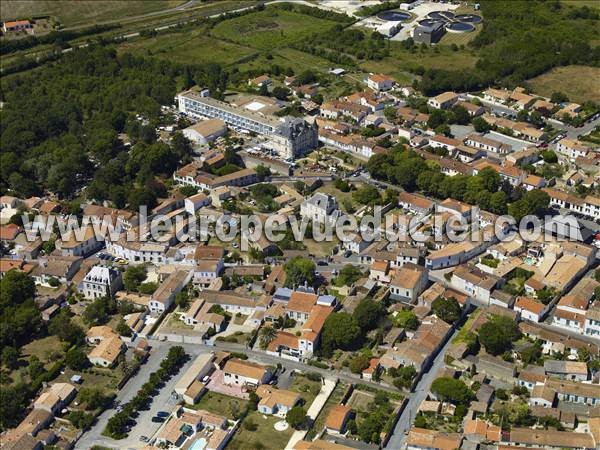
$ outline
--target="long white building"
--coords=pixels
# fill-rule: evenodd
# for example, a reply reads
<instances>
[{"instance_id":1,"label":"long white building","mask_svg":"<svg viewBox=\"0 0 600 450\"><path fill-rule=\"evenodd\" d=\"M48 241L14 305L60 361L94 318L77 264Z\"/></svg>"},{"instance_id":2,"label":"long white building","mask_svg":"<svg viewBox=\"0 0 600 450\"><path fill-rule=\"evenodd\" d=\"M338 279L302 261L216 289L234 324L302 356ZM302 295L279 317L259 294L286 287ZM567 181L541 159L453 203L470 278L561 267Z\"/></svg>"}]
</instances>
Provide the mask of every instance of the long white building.
<instances>
[{"instance_id":1,"label":"long white building","mask_svg":"<svg viewBox=\"0 0 600 450\"><path fill-rule=\"evenodd\" d=\"M317 147L318 143L318 128L316 123L310 124L303 119L291 117L279 118L242 107L238 107L206 96L194 91L185 91L178 95L179 111L187 115L197 118L201 117L218 118L232 126L255 132L269 137L273 143L273 148L286 158L293 158Z\"/></svg>"}]
</instances>

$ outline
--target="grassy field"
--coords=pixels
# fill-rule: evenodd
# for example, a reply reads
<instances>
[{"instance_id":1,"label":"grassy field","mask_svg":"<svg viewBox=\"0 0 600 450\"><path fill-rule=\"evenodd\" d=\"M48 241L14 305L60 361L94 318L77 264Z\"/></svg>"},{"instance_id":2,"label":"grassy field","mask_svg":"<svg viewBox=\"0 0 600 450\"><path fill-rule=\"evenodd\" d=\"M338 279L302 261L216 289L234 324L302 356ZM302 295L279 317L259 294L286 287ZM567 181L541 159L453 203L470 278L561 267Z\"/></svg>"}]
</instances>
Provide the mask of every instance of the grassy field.
<instances>
[{"instance_id":1,"label":"grassy field","mask_svg":"<svg viewBox=\"0 0 600 450\"><path fill-rule=\"evenodd\" d=\"M206 26L187 28L181 31L157 36L150 38L138 38L119 46L119 52L129 52L146 56L151 56L179 63L188 63L193 62L194 64L215 63L226 65L253 54L257 51L251 48L213 38L209 35Z\"/></svg>"},{"instance_id":2,"label":"grassy field","mask_svg":"<svg viewBox=\"0 0 600 450\"><path fill-rule=\"evenodd\" d=\"M369 72L380 72L385 73L397 79L398 82L403 82L412 76L407 73L407 69L419 67L439 69L466 69L474 67L477 60L477 55L472 50L466 50L452 51L449 47L444 45L425 49L418 49L412 53L404 48L396 42L392 42L390 50L390 56L378 61L368 61L361 64L361 68Z\"/></svg>"},{"instance_id":3,"label":"grassy field","mask_svg":"<svg viewBox=\"0 0 600 450\"><path fill-rule=\"evenodd\" d=\"M307 38L311 33L322 31L333 26L335 22L306 16L298 13L268 8L263 11L221 22L213 30L211 34L215 37L260 49L269 50L285 47L291 43L300 41Z\"/></svg>"},{"instance_id":4,"label":"grassy field","mask_svg":"<svg viewBox=\"0 0 600 450\"><path fill-rule=\"evenodd\" d=\"M53 353L63 354L64 353L62 344L57 336L51 335L44 338L34 340L21 348L21 358L27 360L34 355L45 364L46 368L50 367L52 363L49 358Z\"/></svg>"},{"instance_id":5,"label":"grassy field","mask_svg":"<svg viewBox=\"0 0 600 450\"><path fill-rule=\"evenodd\" d=\"M599 0L562 0L561 4L562 3L571 6L581 7L586 6L592 8L599 8L600 10L600 2L597 1Z\"/></svg>"},{"instance_id":6,"label":"grassy field","mask_svg":"<svg viewBox=\"0 0 600 450\"><path fill-rule=\"evenodd\" d=\"M549 97L553 92L558 91L564 92L573 102L582 102L589 100L600 102L600 68L584 66L574 66L568 66L555 68L544 74L527 81L535 93Z\"/></svg>"},{"instance_id":7,"label":"grassy field","mask_svg":"<svg viewBox=\"0 0 600 450\"><path fill-rule=\"evenodd\" d=\"M87 24L91 25L95 23L145 14L176 7L184 3L184 0L65 0L3 0L0 10L0 19L5 20L25 18L36 16L49 15L66 27Z\"/></svg>"},{"instance_id":8,"label":"grassy field","mask_svg":"<svg viewBox=\"0 0 600 450\"><path fill-rule=\"evenodd\" d=\"M227 450L245 450L254 449L275 450L284 449L293 432L291 427L284 431L275 431L274 424L282 419L276 417L263 415L257 411L253 411L245 417L244 422L251 422L256 425L256 430L250 431L245 427L243 423L230 442L227 446Z\"/></svg>"}]
</instances>

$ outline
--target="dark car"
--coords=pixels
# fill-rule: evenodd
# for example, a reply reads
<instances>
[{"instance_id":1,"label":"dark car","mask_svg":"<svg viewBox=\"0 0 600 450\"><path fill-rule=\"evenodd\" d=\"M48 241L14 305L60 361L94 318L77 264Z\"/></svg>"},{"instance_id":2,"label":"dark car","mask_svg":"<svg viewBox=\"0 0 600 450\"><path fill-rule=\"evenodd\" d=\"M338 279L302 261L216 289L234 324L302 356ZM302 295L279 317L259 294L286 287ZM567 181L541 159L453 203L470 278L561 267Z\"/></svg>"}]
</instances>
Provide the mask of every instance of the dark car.
<instances>
[{"instance_id":1,"label":"dark car","mask_svg":"<svg viewBox=\"0 0 600 450\"><path fill-rule=\"evenodd\" d=\"M345 257L343 258L348 258L352 255L352 251L349 250L345 252L343 256Z\"/></svg>"},{"instance_id":2,"label":"dark car","mask_svg":"<svg viewBox=\"0 0 600 450\"><path fill-rule=\"evenodd\" d=\"M321 260L317 262L317 265L320 266L327 266L328 264L328 262L327 261L323 261Z\"/></svg>"},{"instance_id":3,"label":"dark car","mask_svg":"<svg viewBox=\"0 0 600 450\"><path fill-rule=\"evenodd\" d=\"M170 416L170 413L165 411L158 411L156 415L158 417L166 418Z\"/></svg>"},{"instance_id":4,"label":"dark car","mask_svg":"<svg viewBox=\"0 0 600 450\"><path fill-rule=\"evenodd\" d=\"M163 417L156 416L152 417L151 421L157 423L161 423L165 421L166 419Z\"/></svg>"}]
</instances>

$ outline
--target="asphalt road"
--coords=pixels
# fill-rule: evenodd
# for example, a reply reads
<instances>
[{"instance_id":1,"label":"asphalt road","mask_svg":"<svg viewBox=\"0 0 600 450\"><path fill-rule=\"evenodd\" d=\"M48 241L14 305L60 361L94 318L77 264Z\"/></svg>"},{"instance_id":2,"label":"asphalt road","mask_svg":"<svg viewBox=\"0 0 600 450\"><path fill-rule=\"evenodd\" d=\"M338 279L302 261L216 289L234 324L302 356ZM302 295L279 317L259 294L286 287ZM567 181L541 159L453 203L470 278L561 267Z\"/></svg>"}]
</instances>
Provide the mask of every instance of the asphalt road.
<instances>
[{"instance_id":1,"label":"asphalt road","mask_svg":"<svg viewBox=\"0 0 600 450\"><path fill-rule=\"evenodd\" d=\"M439 352L428 371L424 374L413 392L408 396L409 400L400 417L395 427L392 435L385 448L390 449L397 450L402 448L405 442L406 437L405 433L411 427L420 405L426 398L430 390L431 384L435 379L438 372L444 365L444 360L445 354L458 330L455 330Z\"/></svg>"}]
</instances>

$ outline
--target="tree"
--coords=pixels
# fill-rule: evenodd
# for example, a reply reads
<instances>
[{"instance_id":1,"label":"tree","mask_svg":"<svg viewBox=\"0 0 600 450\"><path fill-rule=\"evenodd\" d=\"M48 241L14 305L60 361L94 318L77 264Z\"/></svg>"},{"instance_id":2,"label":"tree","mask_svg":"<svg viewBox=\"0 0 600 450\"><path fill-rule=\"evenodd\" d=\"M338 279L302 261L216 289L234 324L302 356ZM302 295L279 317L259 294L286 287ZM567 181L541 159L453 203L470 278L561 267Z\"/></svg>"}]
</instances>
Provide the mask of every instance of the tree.
<instances>
[{"instance_id":1,"label":"tree","mask_svg":"<svg viewBox=\"0 0 600 450\"><path fill-rule=\"evenodd\" d=\"M189 306L190 298L189 294L186 288L178 293L177 294L175 298L175 302L178 307L183 310L187 310Z\"/></svg>"},{"instance_id":2,"label":"tree","mask_svg":"<svg viewBox=\"0 0 600 450\"><path fill-rule=\"evenodd\" d=\"M14 347L10 346L7 346L2 349L1 359L2 357L2 364L10 370L14 370L18 368L19 364L19 354L18 350Z\"/></svg>"},{"instance_id":3,"label":"tree","mask_svg":"<svg viewBox=\"0 0 600 450\"><path fill-rule=\"evenodd\" d=\"M553 163L557 163L558 162L558 158L555 152L551 150L545 150L541 152L541 155L544 161L551 164Z\"/></svg>"},{"instance_id":4,"label":"tree","mask_svg":"<svg viewBox=\"0 0 600 450\"><path fill-rule=\"evenodd\" d=\"M460 105L457 105L452 108L453 115L454 113L455 122L460 125L464 125L468 124L471 120L469 113L466 108Z\"/></svg>"},{"instance_id":5,"label":"tree","mask_svg":"<svg viewBox=\"0 0 600 450\"><path fill-rule=\"evenodd\" d=\"M518 340L521 335L520 331L516 322L507 317L497 315L493 315L490 320L482 325L479 330L479 340L487 352L493 355L499 355L511 349L514 341Z\"/></svg>"},{"instance_id":6,"label":"tree","mask_svg":"<svg viewBox=\"0 0 600 450\"><path fill-rule=\"evenodd\" d=\"M393 381L394 385L400 389L405 388L409 388L413 380L417 374L415 367L411 365L407 365L400 368L396 370L396 376Z\"/></svg>"},{"instance_id":7,"label":"tree","mask_svg":"<svg viewBox=\"0 0 600 450\"><path fill-rule=\"evenodd\" d=\"M366 356L361 353L350 360L349 367L352 373L358 374L368 367L370 363L370 359Z\"/></svg>"},{"instance_id":8,"label":"tree","mask_svg":"<svg viewBox=\"0 0 600 450\"><path fill-rule=\"evenodd\" d=\"M310 286L314 285L316 264L310 259L298 256L296 256L285 264L284 268L286 275L286 286L294 288L305 285L306 284Z\"/></svg>"},{"instance_id":9,"label":"tree","mask_svg":"<svg viewBox=\"0 0 600 450\"><path fill-rule=\"evenodd\" d=\"M305 423L306 419L306 413L305 409L299 406L295 406L288 411L286 415L286 420L289 425L296 429L300 429Z\"/></svg>"},{"instance_id":10,"label":"tree","mask_svg":"<svg viewBox=\"0 0 600 450\"><path fill-rule=\"evenodd\" d=\"M409 330L416 330L419 325L419 321L414 312L410 310L403 310L397 312L393 319L394 325L399 326L397 327L405 328Z\"/></svg>"},{"instance_id":11,"label":"tree","mask_svg":"<svg viewBox=\"0 0 600 450\"><path fill-rule=\"evenodd\" d=\"M350 286L363 276L362 271L358 267L351 264L346 264L340 271L336 279L335 284L339 286Z\"/></svg>"},{"instance_id":12,"label":"tree","mask_svg":"<svg viewBox=\"0 0 600 450\"><path fill-rule=\"evenodd\" d=\"M484 133L488 132L491 128L490 124L484 119L481 117L477 117L472 120L472 124L475 130L476 131L480 133Z\"/></svg>"},{"instance_id":13,"label":"tree","mask_svg":"<svg viewBox=\"0 0 600 450\"><path fill-rule=\"evenodd\" d=\"M451 402L455 404L463 404L469 401L473 396L472 391L467 387L463 381L448 377L442 377L435 379L431 386L431 391L436 395L439 400Z\"/></svg>"},{"instance_id":14,"label":"tree","mask_svg":"<svg viewBox=\"0 0 600 450\"><path fill-rule=\"evenodd\" d=\"M66 353L65 358L65 364L71 369L75 371L80 371L86 368L89 363L86 354L80 349L75 347L71 349Z\"/></svg>"},{"instance_id":15,"label":"tree","mask_svg":"<svg viewBox=\"0 0 600 450\"><path fill-rule=\"evenodd\" d=\"M352 198L359 203L370 206L381 203L381 197L379 192L377 188L370 184L363 184L362 186L352 193Z\"/></svg>"},{"instance_id":16,"label":"tree","mask_svg":"<svg viewBox=\"0 0 600 450\"><path fill-rule=\"evenodd\" d=\"M438 317L448 323L451 324L455 323L461 316L461 308L457 300L453 296L447 299L441 296L432 302L432 312Z\"/></svg>"},{"instance_id":17,"label":"tree","mask_svg":"<svg viewBox=\"0 0 600 450\"><path fill-rule=\"evenodd\" d=\"M45 373L44 364L40 361L38 357L34 355L32 355L29 360L28 365L28 370L30 379L33 380L37 379L41 375Z\"/></svg>"},{"instance_id":18,"label":"tree","mask_svg":"<svg viewBox=\"0 0 600 450\"><path fill-rule=\"evenodd\" d=\"M336 349L348 349L357 342L360 335L360 328L357 322L350 314L343 312L336 312L329 315L325 321L322 332L323 344L323 350L324 354L329 354Z\"/></svg>"},{"instance_id":19,"label":"tree","mask_svg":"<svg viewBox=\"0 0 600 450\"><path fill-rule=\"evenodd\" d=\"M77 428L84 430L88 429L93 423L96 417L92 414L74 410L74 411L69 412L66 418Z\"/></svg>"},{"instance_id":20,"label":"tree","mask_svg":"<svg viewBox=\"0 0 600 450\"><path fill-rule=\"evenodd\" d=\"M66 342L71 345L78 345L84 342L85 336L84 330L72 320L69 308L62 308L60 312L53 318L51 320L48 326L48 332L53 335L57 336L62 342Z\"/></svg>"},{"instance_id":21,"label":"tree","mask_svg":"<svg viewBox=\"0 0 600 450\"><path fill-rule=\"evenodd\" d=\"M135 292L138 291L140 284L146 279L147 275L147 271L145 265L133 265L128 267L123 276L123 282L124 286L127 291Z\"/></svg>"},{"instance_id":22,"label":"tree","mask_svg":"<svg viewBox=\"0 0 600 450\"><path fill-rule=\"evenodd\" d=\"M276 338L277 332L273 327L269 325L264 325L261 329L259 333L259 344L261 349L266 349L270 343Z\"/></svg>"},{"instance_id":23,"label":"tree","mask_svg":"<svg viewBox=\"0 0 600 450\"><path fill-rule=\"evenodd\" d=\"M289 95L290 95L290 91L291 90L286 87L282 86L278 86L274 87L272 92L273 96L280 100L286 100Z\"/></svg>"},{"instance_id":24,"label":"tree","mask_svg":"<svg viewBox=\"0 0 600 450\"><path fill-rule=\"evenodd\" d=\"M116 327L116 330L119 335L127 337L131 337L133 333L131 329L123 318L121 318L118 323Z\"/></svg>"},{"instance_id":25,"label":"tree","mask_svg":"<svg viewBox=\"0 0 600 450\"><path fill-rule=\"evenodd\" d=\"M32 299L35 295L36 290L33 278L27 275L26 273L14 270L11 270L6 273L0 281L0 310L10 306L21 304L28 299Z\"/></svg>"},{"instance_id":26,"label":"tree","mask_svg":"<svg viewBox=\"0 0 600 450\"><path fill-rule=\"evenodd\" d=\"M358 304L353 313L353 317L361 329L366 332L371 330L376 327L380 319L385 315L385 311L381 303L376 302L370 299L365 299Z\"/></svg>"},{"instance_id":27,"label":"tree","mask_svg":"<svg viewBox=\"0 0 600 450\"><path fill-rule=\"evenodd\" d=\"M558 104L570 101L568 97L565 93L556 91L558 92L553 92L551 95L550 102Z\"/></svg>"},{"instance_id":28,"label":"tree","mask_svg":"<svg viewBox=\"0 0 600 450\"><path fill-rule=\"evenodd\" d=\"M85 410L94 410L102 407L106 404L109 399L104 393L103 389L92 387L87 388L82 388L79 393L79 399L81 403L85 404Z\"/></svg>"},{"instance_id":29,"label":"tree","mask_svg":"<svg viewBox=\"0 0 600 450\"><path fill-rule=\"evenodd\" d=\"M82 315L85 322L91 325L101 325L107 322L110 315L116 311L116 305L113 299L106 297L98 297L86 308Z\"/></svg>"}]
</instances>

